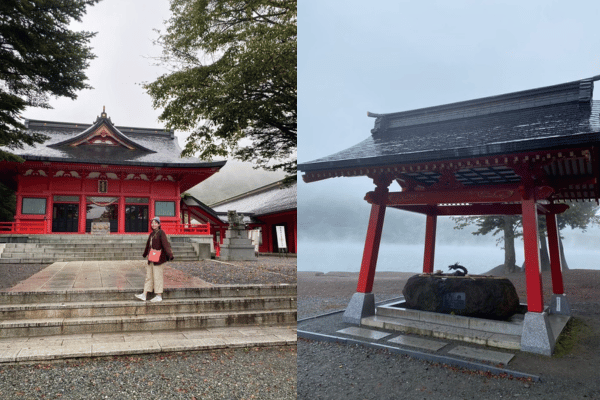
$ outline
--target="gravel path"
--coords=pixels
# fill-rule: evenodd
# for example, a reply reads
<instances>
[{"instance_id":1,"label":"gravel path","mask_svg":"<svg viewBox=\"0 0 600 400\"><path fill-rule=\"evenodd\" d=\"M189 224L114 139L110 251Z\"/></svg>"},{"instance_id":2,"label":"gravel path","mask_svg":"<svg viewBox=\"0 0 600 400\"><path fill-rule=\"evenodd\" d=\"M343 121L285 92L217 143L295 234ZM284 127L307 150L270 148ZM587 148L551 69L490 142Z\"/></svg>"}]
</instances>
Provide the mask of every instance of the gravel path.
<instances>
[{"instance_id":1,"label":"gravel path","mask_svg":"<svg viewBox=\"0 0 600 400\"><path fill-rule=\"evenodd\" d=\"M187 274L198 277L208 282L215 284L229 284L296 283L296 258L288 257L260 257L255 261L229 261L223 262L211 260L188 262L169 262L168 265Z\"/></svg>"},{"instance_id":2,"label":"gravel path","mask_svg":"<svg viewBox=\"0 0 600 400\"><path fill-rule=\"evenodd\" d=\"M541 383L495 376L427 362L388 352L354 345L343 345L298 339L298 399L491 399L508 398L579 399L600 399L600 383L598 369L600 362L600 271L573 270L565 272L565 291L569 296L576 320L580 323L580 331L573 335L574 340L573 347L561 356L546 357L518 352L506 368L541 376ZM356 288L357 275L342 273L322 275L306 272L298 272L298 303L299 319L345 308ZM406 276L396 273L377 273L373 290L376 294L376 301L397 297L401 292ZM525 300L525 278L522 273L509 276L522 300ZM544 292L547 300L551 289L549 274L544 273Z\"/></svg>"},{"instance_id":3,"label":"gravel path","mask_svg":"<svg viewBox=\"0 0 600 400\"><path fill-rule=\"evenodd\" d=\"M108 358L4 366L0 366L0 398L5 399L143 399L275 399L296 399L296 348L292 346L285 347L240 349L214 352L172 353L159 355L127 356Z\"/></svg>"},{"instance_id":4,"label":"gravel path","mask_svg":"<svg viewBox=\"0 0 600 400\"><path fill-rule=\"evenodd\" d=\"M21 281L30 277L48 266L48 264L0 264L0 290L11 288Z\"/></svg>"},{"instance_id":5,"label":"gravel path","mask_svg":"<svg viewBox=\"0 0 600 400\"><path fill-rule=\"evenodd\" d=\"M205 352L169 353L135 356L123 356L107 358L81 359L45 363L6 365L0 366L0 399L142 399L296 399L297 358L295 346L278 347L263 347ZM168 263L171 267L215 284L254 284L296 283L296 258L260 257L257 261L220 263L215 261L177 262ZM24 264L10 265L0 264L0 289L9 288L40 271L48 265Z\"/></svg>"}]
</instances>

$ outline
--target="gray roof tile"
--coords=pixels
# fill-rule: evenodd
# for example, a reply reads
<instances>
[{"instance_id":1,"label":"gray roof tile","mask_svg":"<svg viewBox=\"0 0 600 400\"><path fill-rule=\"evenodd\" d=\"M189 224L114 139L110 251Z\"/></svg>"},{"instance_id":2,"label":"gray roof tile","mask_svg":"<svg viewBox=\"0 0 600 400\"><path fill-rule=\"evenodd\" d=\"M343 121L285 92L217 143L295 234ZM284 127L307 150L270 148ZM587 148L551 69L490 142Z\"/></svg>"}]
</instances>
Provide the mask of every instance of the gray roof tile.
<instances>
[{"instance_id":1,"label":"gray roof tile","mask_svg":"<svg viewBox=\"0 0 600 400\"><path fill-rule=\"evenodd\" d=\"M211 205L212 210L220 214L225 213L230 210L234 210L240 213L247 214L251 214L255 217L291 210L297 209L297 202L296 198L297 188L296 184L282 188L280 182L277 182L234 197Z\"/></svg>"},{"instance_id":2,"label":"gray roof tile","mask_svg":"<svg viewBox=\"0 0 600 400\"><path fill-rule=\"evenodd\" d=\"M388 114L369 114L377 117L372 135L360 143L334 154L298 165L298 170L311 171L350 167L364 167L396 163L403 164L498 154L571 146L600 141L600 103L592 100L592 78L560 85L417 110Z\"/></svg>"},{"instance_id":3,"label":"gray roof tile","mask_svg":"<svg viewBox=\"0 0 600 400\"><path fill-rule=\"evenodd\" d=\"M173 132L160 129L152 129L125 127L113 127L131 143L135 144L137 148L133 150L115 146L83 146L71 147L67 145L84 134L98 124L80 124L30 120L28 124L29 131L44 134L50 137L45 143L32 146L25 145L23 149L5 149L28 160L37 160L65 162L75 162L161 166L184 167L208 167L225 165L225 161L213 162L202 162L196 158L180 158L181 150Z\"/></svg>"}]
</instances>

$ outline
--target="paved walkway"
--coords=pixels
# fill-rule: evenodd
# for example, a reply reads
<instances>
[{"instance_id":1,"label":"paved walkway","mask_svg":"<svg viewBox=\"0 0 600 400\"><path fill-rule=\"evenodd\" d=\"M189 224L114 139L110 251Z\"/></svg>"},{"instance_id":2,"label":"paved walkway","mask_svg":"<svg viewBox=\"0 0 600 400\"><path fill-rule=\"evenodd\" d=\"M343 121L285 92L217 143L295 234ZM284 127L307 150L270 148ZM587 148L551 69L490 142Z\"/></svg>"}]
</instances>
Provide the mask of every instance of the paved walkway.
<instances>
[{"instance_id":1,"label":"paved walkway","mask_svg":"<svg viewBox=\"0 0 600 400\"><path fill-rule=\"evenodd\" d=\"M69 358L122 355L205 350L246 347L296 345L296 327L283 327L245 327L192 330L86 334L4 339L0 339L0 363L22 362L29 361L42 361Z\"/></svg>"},{"instance_id":2,"label":"paved walkway","mask_svg":"<svg viewBox=\"0 0 600 400\"><path fill-rule=\"evenodd\" d=\"M296 345L296 326L250 326L245 327L194 329L170 331L150 331L118 333L101 333L32 337L24 337L0 339L0 363L39 361L70 358L182 351L191 351L243 347ZM82 291L89 289L113 289L117 290L143 288L146 261L92 261L56 262L29 278L9 289L10 292L37 292L69 290ZM212 287L210 283L165 266L164 275L164 288Z\"/></svg>"},{"instance_id":3,"label":"paved walkway","mask_svg":"<svg viewBox=\"0 0 600 400\"><path fill-rule=\"evenodd\" d=\"M34 275L16 285L7 291L20 292L64 290L107 289L129 289L138 288L142 291L145 278L147 261L142 260L134 261L84 261L56 262ZM195 287L211 287L211 284L199 278L187 275L165 264L164 271L164 288Z\"/></svg>"},{"instance_id":4,"label":"paved walkway","mask_svg":"<svg viewBox=\"0 0 600 400\"><path fill-rule=\"evenodd\" d=\"M487 347L435 337L407 334L391 330L375 327L359 327L343 322L342 317L344 310L340 310L317 316L305 318L298 321L298 336L310 340L341 343L371 347L409 356L418 359L479 371L485 371L495 374L503 374L530 379L537 381L540 377L506 369L515 354L501 349L492 350Z\"/></svg>"}]
</instances>

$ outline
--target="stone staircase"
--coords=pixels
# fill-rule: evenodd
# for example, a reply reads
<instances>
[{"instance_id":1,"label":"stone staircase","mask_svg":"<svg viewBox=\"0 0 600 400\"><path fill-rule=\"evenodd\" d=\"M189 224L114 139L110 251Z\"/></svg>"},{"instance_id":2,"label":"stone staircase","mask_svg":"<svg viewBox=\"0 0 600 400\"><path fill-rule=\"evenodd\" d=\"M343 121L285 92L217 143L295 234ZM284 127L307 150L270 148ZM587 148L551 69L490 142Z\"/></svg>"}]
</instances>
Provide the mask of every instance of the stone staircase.
<instances>
[{"instance_id":1,"label":"stone staircase","mask_svg":"<svg viewBox=\"0 0 600 400\"><path fill-rule=\"evenodd\" d=\"M85 235L37 235L28 237L26 243L0 243L0 264L19 264L23 263L38 264L45 264L62 261L91 261L114 260L137 260L141 259L148 235L97 236ZM177 261L189 261L198 260L199 256L192 243L181 237L171 237L172 249Z\"/></svg>"},{"instance_id":2,"label":"stone staircase","mask_svg":"<svg viewBox=\"0 0 600 400\"><path fill-rule=\"evenodd\" d=\"M63 291L29 292L0 292L0 339L34 337L57 335L79 335L83 334L195 330L202 329L257 326L296 326L296 285L281 284L277 285L241 285L205 288L187 288L165 289L162 302L141 302L133 297L140 290L95 289Z\"/></svg>"}]
</instances>

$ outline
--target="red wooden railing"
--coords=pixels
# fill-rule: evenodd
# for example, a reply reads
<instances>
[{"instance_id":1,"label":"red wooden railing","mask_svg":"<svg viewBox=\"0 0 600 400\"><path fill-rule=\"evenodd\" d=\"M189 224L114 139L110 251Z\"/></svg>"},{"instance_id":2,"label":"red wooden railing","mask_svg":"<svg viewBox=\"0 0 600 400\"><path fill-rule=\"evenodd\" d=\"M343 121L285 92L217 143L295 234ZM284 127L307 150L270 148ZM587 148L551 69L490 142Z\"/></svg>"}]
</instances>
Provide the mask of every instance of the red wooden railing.
<instances>
[{"instance_id":1,"label":"red wooden railing","mask_svg":"<svg viewBox=\"0 0 600 400\"><path fill-rule=\"evenodd\" d=\"M39 220L41 221L8 222L0 222L0 232L4 233L17 234L45 234L45 221Z\"/></svg>"},{"instance_id":2,"label":"red wooden railing","mask_svg":"<svg viewBox=\"0 0 600 400\"><path fill-rule=\"evenodd\" d=\"M17 234L46 234L45 221L40 220L40 221L7 222L0 222L0 233ZM185 234L210 235L210 224L183 224L176 222L165 222L161 224L162 229L168 234Z\"/></svg>"},{"instance_id":3,"label":"red wooden railing","mask_svg":"<svg viewBox=\"0 0 600 400\"><path fill-rule=\"evenodd\" d=\"M210 224L183 224L175 222L161 222L161 228L168 234L195 234L210 235Z\"/></svg>"}]
</instances>

